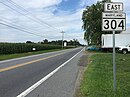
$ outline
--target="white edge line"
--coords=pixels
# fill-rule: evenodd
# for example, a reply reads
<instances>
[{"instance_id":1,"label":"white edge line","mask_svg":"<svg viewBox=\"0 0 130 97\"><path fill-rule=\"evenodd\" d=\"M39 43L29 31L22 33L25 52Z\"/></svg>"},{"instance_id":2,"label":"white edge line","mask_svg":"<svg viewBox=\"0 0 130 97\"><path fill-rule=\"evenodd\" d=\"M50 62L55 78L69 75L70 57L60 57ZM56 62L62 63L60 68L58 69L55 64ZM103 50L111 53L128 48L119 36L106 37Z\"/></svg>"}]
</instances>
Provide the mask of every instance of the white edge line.
<instances>
[{"instance_id":1,"label":"white edge line","mask_svg":"<svg viewBox=\"0 0 130 97\"><path fill-rule=\"evenodd\" d=\"M24 97L28 95L30 93L40 85L48 79L53 75L61 68L66 64L72 60L74 58L80 53L82 52L84 48L76 54L71 58L57 68L43 78L30 87L23 92L17 96L15 97Z\"/></svg>"}]
</instances>

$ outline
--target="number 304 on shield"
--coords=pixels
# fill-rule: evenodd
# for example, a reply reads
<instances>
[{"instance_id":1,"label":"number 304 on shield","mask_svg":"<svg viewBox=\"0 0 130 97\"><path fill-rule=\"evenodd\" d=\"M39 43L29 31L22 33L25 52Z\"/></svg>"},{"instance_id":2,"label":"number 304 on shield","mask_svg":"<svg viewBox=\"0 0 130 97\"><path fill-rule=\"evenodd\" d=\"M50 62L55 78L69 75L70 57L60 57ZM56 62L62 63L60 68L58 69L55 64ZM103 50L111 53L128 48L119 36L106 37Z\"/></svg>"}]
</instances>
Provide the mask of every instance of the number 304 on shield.
<instances>
[{"instance_id":1,"label":"number 304 on shield","mask_svg":"<svg viewBox=\"0 0 130 97\"><path fill-rule=\"evenodd\" d=\"M105 31L114 31L112 30L119 31L125 31L126 29L125 25L126 25L125 19L121 19L117 18L119 19L102 19L102 30Z\"/></svg>"}]
</instances>

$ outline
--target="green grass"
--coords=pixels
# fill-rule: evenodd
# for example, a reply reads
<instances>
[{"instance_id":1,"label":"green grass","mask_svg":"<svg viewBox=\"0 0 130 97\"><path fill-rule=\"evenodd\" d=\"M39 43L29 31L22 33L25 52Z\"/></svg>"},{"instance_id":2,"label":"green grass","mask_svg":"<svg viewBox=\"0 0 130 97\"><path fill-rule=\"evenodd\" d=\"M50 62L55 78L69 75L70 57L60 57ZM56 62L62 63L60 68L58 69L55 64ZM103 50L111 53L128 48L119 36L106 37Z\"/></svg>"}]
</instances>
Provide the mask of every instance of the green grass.
<instances>
[{"instance_id":1,"label":"green grass","mask_svg":"<svg viewBox=\"0 0 130 97\"><path fill-rule=\"evenodd\" d=\"M32 52L24 53L12 54L4 55L0 55L0 61L10 59L16 58L23 57L27 56L32 55L40 54L50 52L62 50L63 49L55 49L51 50L47 50L41 51Z\"/></svg>"},{"instance_id":2,"label":"green grass","mask_svg":"<svg viewBox=\"0 0 130 97\"><path fill-rule=\"evenodd\" d=\"M115 93L113 91L113 71L112 58L112 54L109 54L102 53L98 54L95 54L90 57L90 59L91 63L88 66L87 70L85 71L83 81L81 83L79 95L79 97L130 97L130 54L122 55L124 54L116 54L116 60L117 72L116 78L117 76L117 89Z\"/></svg>"}]
</instances>

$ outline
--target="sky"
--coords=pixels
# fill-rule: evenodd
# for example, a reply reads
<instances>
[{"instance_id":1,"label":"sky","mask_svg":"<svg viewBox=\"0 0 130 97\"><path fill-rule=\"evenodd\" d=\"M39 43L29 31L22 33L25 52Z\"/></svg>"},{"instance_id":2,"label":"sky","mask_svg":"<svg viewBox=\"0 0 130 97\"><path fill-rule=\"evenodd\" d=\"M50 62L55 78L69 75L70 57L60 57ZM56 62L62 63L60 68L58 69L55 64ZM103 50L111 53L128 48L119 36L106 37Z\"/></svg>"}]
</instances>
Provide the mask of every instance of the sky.
<instances>
[{"instance_id":1,"label":"sky","mask_svg":"<svg viewBox=\"0 0 130 97\"><path fill-rule=\"evenodd\" d=\"M45 40L43 39L48 39L49 41L56 40L60 40L62 39L62 35L61 31L64 31L64 38L65 40L69 40L78 39L82 44L86 44L86 43L83 38L84 36L84 32L82 28L82 13L86 6L90 6L95 3L99 0L0 0L0 42L24 42L28 41L37 42ZM126 12L126 20L127 28L130 28L130 8L129 3L130 5L130 0L113 0L113 2L123 2L124 6L124 12ZM9 27L8 28L7 24L11 26L19 28L25 31L27 32L20 31Z\"/></svg>"}]
</instances>

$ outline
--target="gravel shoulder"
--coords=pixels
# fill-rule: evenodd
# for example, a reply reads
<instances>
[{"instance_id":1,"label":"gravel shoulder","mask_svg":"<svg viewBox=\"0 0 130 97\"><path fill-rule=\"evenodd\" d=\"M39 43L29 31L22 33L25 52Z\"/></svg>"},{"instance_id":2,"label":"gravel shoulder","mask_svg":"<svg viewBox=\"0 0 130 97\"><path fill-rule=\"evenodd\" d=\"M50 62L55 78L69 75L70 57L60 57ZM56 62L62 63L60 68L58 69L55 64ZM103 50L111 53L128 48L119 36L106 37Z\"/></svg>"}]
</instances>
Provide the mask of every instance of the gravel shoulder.
<instances>
[{"instance_id":1,"label":"gravel shoulder","mask_svg":"<svg viewBox=\"0 0 130 97\"><path fill-rule=\"evenodd\" d=\"M84 54L80 59L78 64L79 68L78 76L76 82L75 86L74 95L73 97L79 97L79 94L80 84L83 79L84 72L86 71L89 63L91 62L90 57L90 56L93 54L86 51L84 51Z\"/></svg>"},{"instance_id":2,"label":"gravel shoulder","mask_svg":"<svg viewBox=\"0 0 130 97\"><path fill-rule=\"evenodd\" d=\"M79 75L80 70L79 72L79 70L81 66L80 65L81 65L83 65L81 59L82 61L82 57L87 54L83 51L79 54L73 59L68 63L52 76L47 80L43 83L37 88L31 92L31 93L26 96L29 97L74 97L77 83L77 79ZM81 64L79 65L79 62Z\"/></svg>"}]
</instances>

